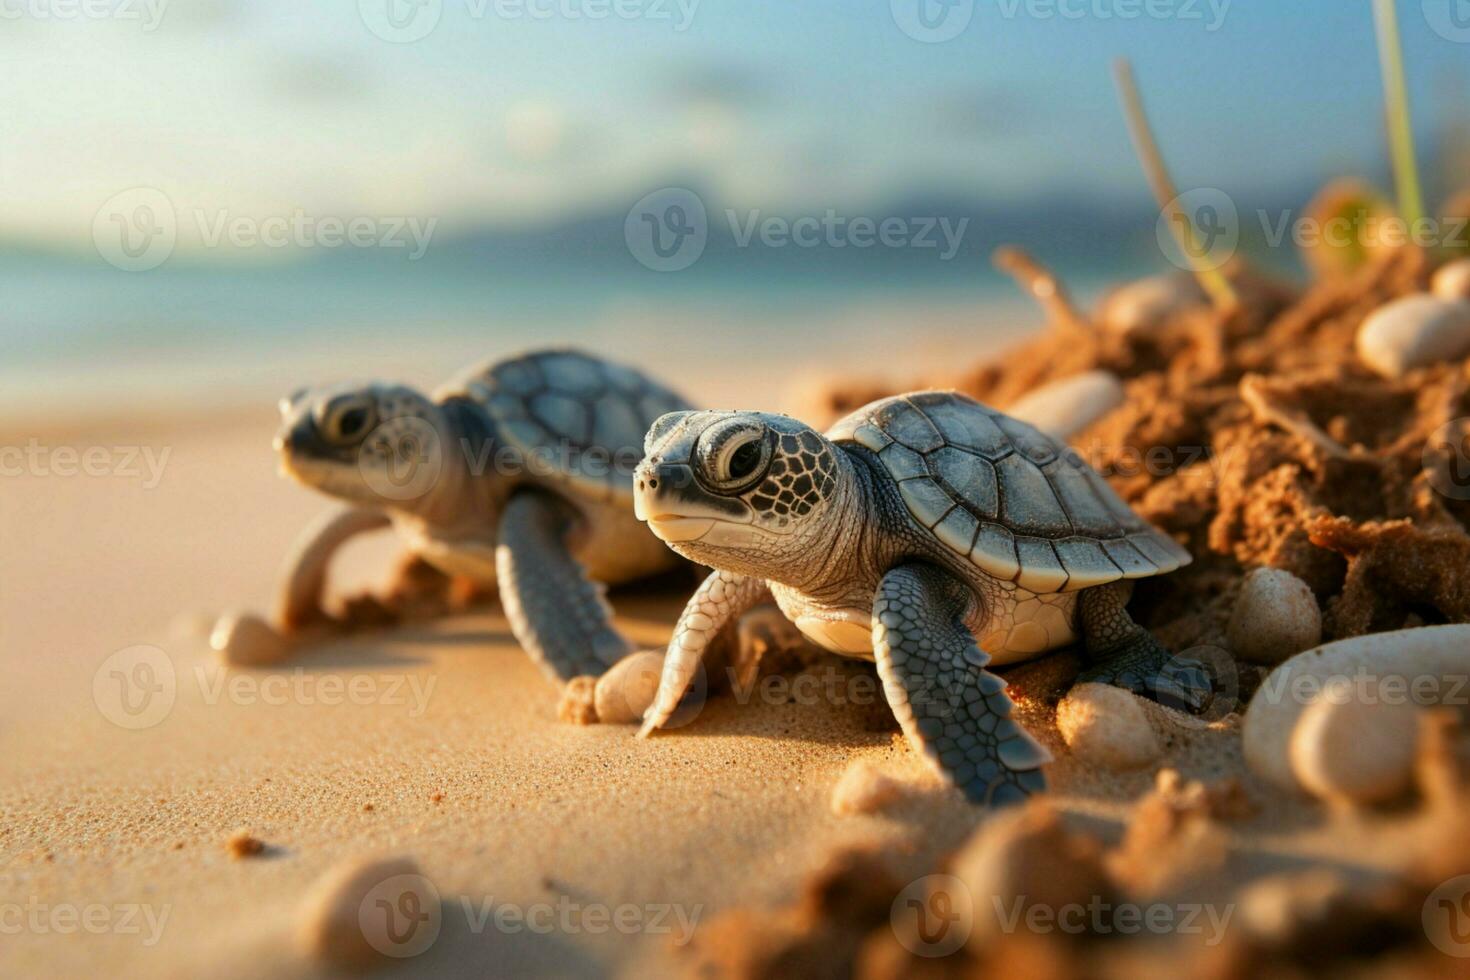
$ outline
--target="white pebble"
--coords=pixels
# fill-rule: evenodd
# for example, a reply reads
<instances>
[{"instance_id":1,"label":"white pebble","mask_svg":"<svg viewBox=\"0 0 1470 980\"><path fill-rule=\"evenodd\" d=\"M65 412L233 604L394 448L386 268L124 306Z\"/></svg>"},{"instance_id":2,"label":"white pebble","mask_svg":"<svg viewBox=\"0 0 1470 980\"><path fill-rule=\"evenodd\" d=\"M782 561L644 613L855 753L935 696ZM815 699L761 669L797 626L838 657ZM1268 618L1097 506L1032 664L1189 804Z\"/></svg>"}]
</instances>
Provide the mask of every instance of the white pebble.
<instances>
[{"instance_id":1,"label":"white pebble","mask_svg":"<svg viewBox=\"0 0 1470 980\"><path fill-rule=\"evenodd\" d=\"M1118 378L1108 371L1095 370L1057 381L1029 393L1008 407L1007 414L1026 422L1059 439L1066 440L1122 404L1125 390Z\"/></svg>"},{"instance_id":2,"label":"white pebble","mask_svg":"<svg viewBox=\"0 0 1470 980\"><path fill-rule=\"evenodd\" d=\"M1444 264L1434 275L1431 282L1432 292L1440 298L1450 300L1470 300L1470 259L1459 259Z\"/></svg>"},{"instance_id":3,"label":"white pebble","mask_svg":"<svg viewBox=\"0 0 1470 980\"><path fill-rule=\"evenodd\" d=\"M1236 657L1249 662L1273 666L1302 651L1317 645L1321 639L1321 614L1315 596L1307 584L1288 571L1265 567L1252 570L1245 578L1227 626L1227 641Z\"/></svg>"},{"instance_id":4,"label":"white pebble","mask_svg":"<svg viewBox=\"0 0 1470 980\"><path fill-rule=\"evenodd\" d=\"M1470 625L1460 624L1424 627L1362 636L1330 643L1296 655L1273 670L1260 685L1247 710L1242 724L1243 755L1251 770L1281 788L1301 789L1291 765L1290 750L1293 734L1307 706L1314 703L1334 678L1345 678L1357 684L1376 682L1381 702L1406 701L1422 706L1464 696L1464 679L1470 675Z\"/></svg>"},{"instance_id":5,"label":"white pebble","mask_svg":"<svg viewBox=\"0 0 1470 980\"><path fill-rule=\"evenodd\" d=\"M1344 677L1333 681L1320 698L1303 711L1290 740L1290 768L1303 788L1321 799L1362 804L1389 801L1404 794L1411 787L1418 746L1419 709L1411 702L1388 697L1377 683L1358 684Z\"/></svg>"},{"instance_id":6,"label":"white pebble","mask_svg":"<svg viewBox=\"0 0 1470 980\"><path fill-rule=\"evenodd\" d=\"M665 654L653 651L639 651L622 658L597 680L594 699L598 720L606 725L639 722L657 694Z\"/></svg>"},{"instance_id":7,"label":"white pebble","mask_svg":"<svg viewBox=\"0 0 1470 980\"><path fill-rule=\"evenodd\" d=\"M210 636L210 644L224 663L234 666L260 666L278 663L290 655L291 643L260 616L249 612L228 614L221 617Z\"/></svg>"},{"instance_id":8,"label":"white pebble","mask_svg":"<svg viewBox=\"0 0 1470 980\"><path fill-rule=\"evenodd\" d=\"M1188 275L1158 275L1127 283L1112 290L1104 297L1096 317L1104 329L1122 335L1146 335L1159 329L1174 315L1187 308L1206 305L1207 298L1194 278Z\"/></svg>"},{"instance_id":9,"label":"white pebble","mask_svg":"<svg viewBox=\"0 0 1470 980\"><path fill-rule=\"evenodd\" d=\"M954 876L962 885L959 895L973 903L973 927L967 943L978 952L1008 929L1012 912L1019 914L1023 929L1031 909L1038 909L1055 917L1058 910L1110 901L1114 891L1102 862L1101 846L1091 835L1069 830L1057 812L1044 802L1035 801L1008 809L987 818L949 862ZM952 910L963 915L965 907L956 903Z\"/></svg>"},{"instance_id":10,"label":"white pebble","mask_svg":"<svg viewBox=\"0 0 1470 980\"><path fill-rule=\"evenodd\" d=\"M368 967L415 955L427 949L437 937L442 920L441 899L433 885L421 873L411 857L351 861L328 872L309 892L300 909L299 940L308 956L340 969Z\"/></svg>"},{"instance_id":11,"label":"white pebble","mask_svg":"<svg viewBox=\"0 0 1470 980\"><path fill-rule=\"evenodd\" d=\"M1359 356L1365 364L1384 377L1396 378L1411 370L1433 364L1461 358L1470 352L1470 302L1421 293L1398 298L1382 305L1365 319L1357 334L1356 345Z\"/></svg>"},{"instance_id":12,"label":"white pebble","mask_svg":"<svg viewBox=\"0 0 1470 980\"><path fill-rule=\"evenodd\" d=\"M883 773L867 761L859 759L851 762L833 789L831 797L831 809L837 815L869 814L879 810L903 796L905 791L904 784Z\"/></svg>"},{"instance_id":13,"label":"white pebble","mask_svg":"<svg viewBox=\"0 0 1470 980\"><path fill-rule=\"evenodd\" d=\"M1083 683L1073 688L1057 707L1057 725L1070 750L1083 761L1112 770L1130 770L1150 765L1163 755L1163 746L1142 705L1135 695L1114 686L1096 683Z\"/></svg>"}]
</instances>

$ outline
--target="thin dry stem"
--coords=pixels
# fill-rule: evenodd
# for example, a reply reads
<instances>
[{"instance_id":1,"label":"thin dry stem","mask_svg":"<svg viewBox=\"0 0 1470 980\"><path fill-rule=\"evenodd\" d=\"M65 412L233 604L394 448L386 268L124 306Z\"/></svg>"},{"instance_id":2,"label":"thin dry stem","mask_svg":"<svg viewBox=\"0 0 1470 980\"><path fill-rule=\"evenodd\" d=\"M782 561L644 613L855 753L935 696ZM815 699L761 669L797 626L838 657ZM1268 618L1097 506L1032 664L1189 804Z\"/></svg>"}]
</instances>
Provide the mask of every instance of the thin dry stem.
<instances>
[{"instance_id":1,"label":"thin dry stem","mask_svg":"<svg viewBox=\"0 0 1470 980\"><path fill-rule=\"evenodd\" d=\"M1078 310L1064 287L1054 274L1021 248L1013 246L1001 246L994 251L992 261L996 268L1009 274L1031 295L1039 302L1054 322L1082 332L1092 332L1092 328L1086 317Z\"/></svg>"},{"instance_id":2,"label":"thin dry stem","mask_svg":"<svg viewBox=\"0 0 1470 980\"><path fill-rule=\"evenodd\" d=\"M1192 220L1177 203L1178 194L1153 134L1129 63L1126 58L1115 61L1115 77L1132 138L1147 179L1161 210L1166 214L1167 222L1194 274L1217 309L1230 312L1238 307L1238 299L1232 286L1218 268L1207 267L1204 263Z\"/></svg>"}]
</instances>

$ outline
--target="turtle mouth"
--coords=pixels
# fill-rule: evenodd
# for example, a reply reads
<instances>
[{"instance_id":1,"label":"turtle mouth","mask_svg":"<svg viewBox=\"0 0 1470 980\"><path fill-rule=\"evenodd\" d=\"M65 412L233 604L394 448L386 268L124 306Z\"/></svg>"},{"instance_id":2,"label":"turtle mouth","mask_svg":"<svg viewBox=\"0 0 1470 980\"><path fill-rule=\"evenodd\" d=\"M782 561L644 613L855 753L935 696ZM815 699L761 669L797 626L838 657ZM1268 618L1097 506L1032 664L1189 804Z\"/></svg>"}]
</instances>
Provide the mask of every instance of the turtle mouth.
<instances>
[{"instance_id":1,"label":"turtle mouth","mask_svg":"<svg viewBox=\"0 0 1470 980\"><path fill-rule=\"evenodd\" d=\"M651 532L662 541L678 550L682 547L698 545L694 552L703 552L709 548L722 549L739 549L753 546L770 533L757 525L712 517L661 514L649 518L646 522Z\"/></svg>"},{"instance_id":2,"label":"turtle mouth","mask_svg":"<svg viewBox=\"0 0 1470 980\"><path fill-rule=\"evenodd\" d=\"M716 523L715 519L703 517L692 517L668 513L651 515L647 520L648 527L660 540L669 543L697 541L706 535Z\"/></svg>"}]
</instances>

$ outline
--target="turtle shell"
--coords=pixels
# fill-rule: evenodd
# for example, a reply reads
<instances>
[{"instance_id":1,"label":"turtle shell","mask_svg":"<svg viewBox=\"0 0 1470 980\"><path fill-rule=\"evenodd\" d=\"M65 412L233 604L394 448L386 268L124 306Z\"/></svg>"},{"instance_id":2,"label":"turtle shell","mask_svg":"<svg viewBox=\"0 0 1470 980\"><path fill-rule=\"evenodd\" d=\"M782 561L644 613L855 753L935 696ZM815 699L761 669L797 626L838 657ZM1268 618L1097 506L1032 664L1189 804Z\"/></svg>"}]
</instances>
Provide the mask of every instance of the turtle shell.
<instances>
[{"instance_id":1,"label":"turtle shell","mask_svg":"<svg viewBox=\"0 0 1470 980\"><path fill-rule=\"evenodd\" d=\"M856 444L872 451L894 481L913 519L989 575L1037 593L1068 591L1171 572L1193 560L1181 546L1140 518L1074 450L1033 427L956 392L933 391L897 396L873 402L836 423L826 435L837 444Z\"/></svg>"},{"instance_id":2,"label":"turtle shell","mask_svg":"<svg viewBox=\"0 0 1470 980\"><path fill-rule=\"evenodd\" d=\"M632 507L634 466L642 459L644 435L660 415L693 407L683 398L637 370L574 350L543 350L477 367L437 391L436 398L467 397L483 405L494 427L497 451L504 446L516 451L530 475L557 483L572 492L594 500L623 502Z\"/></svg>"}]
</instances>

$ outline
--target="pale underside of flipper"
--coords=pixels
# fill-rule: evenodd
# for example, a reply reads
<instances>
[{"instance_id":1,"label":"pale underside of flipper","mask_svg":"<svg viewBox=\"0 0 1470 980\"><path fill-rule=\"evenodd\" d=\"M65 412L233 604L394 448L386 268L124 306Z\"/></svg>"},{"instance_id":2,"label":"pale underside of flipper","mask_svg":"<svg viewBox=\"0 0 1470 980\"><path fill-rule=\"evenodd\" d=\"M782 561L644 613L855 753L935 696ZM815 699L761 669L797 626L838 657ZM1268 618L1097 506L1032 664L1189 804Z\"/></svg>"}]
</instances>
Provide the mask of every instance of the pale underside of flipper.
<instances>
[{"instance_id":1,"label":"pale underside of flipper","mask_svg":"<svg viewBox=\"0 0 1470 980\"><path fill-rule=\"evenodd\" d=\"M390 519L383 511L349 505L337 505L326 511L304 529L293 544L284 562L274 615L274 625L285 634L297 632L315 620L325 617L322 607L330 562L346 541L355 536L388 526Z\"/></svg>"},{"instance_id":2,"label":"pale underside of flipper","mask_svg":"<svg viewBox=\"0 0 1470 980\"><path fill-rule=\"evenodd\" d=\"M765 580L717 570L710 574L691 597L680 617L669 645L655 700L646 713L638 737L647 737L670 720L697 674L714 642L725 628L733 623L744 613L770 598L770 590Z\"/></svg>"}]
</instances>

